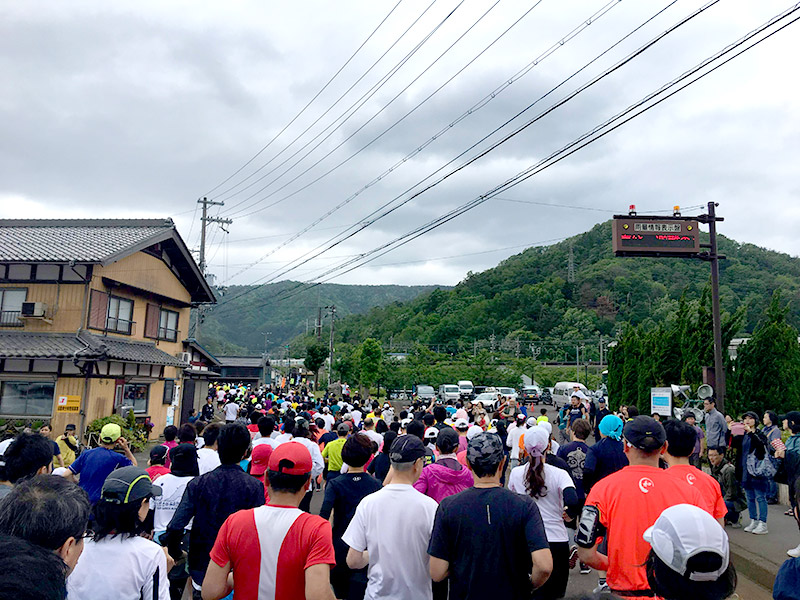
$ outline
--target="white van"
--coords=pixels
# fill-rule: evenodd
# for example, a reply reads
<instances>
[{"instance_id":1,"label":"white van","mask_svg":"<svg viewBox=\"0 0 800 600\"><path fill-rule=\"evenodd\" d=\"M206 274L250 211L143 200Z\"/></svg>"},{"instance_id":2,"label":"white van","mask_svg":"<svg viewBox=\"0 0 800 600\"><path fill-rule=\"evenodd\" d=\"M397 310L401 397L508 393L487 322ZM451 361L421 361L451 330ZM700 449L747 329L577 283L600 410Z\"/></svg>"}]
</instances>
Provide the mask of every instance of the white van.
<instances>
[{"instance_id":1,"label":"white van","mask_svg":"<svg viewBox=\"0 0 800 600\"><path fill-rule=\"evenodd\" d=\"M474 387L472 382L468 380L460 380L457 384L459 388L460 394L461 399L468 400L472 400L474 393Z\"/></svg>"},{"instance_id":2,"label":"white van","mask_svg":"<svg viewBox=\"0 0 800 600\"><path fill-rule=\"evenodd\" d=\"M439 386L437 396L440 401L445 402L451 400L456 403L460 398L460 389L458 385L448 384L444 384Z\"/></svg>"},{"instance_id":3,"label":"white van","mask_svg":"<svg viewBox=\"0 0 800 600\"><path fill-rule=\"evenodd\" d=\"M589 398L589 392L585 385L575 382L562 381L555 384L552 394L553 404L556 409L560 409L564 406L569 403L575 386L578 386L583 393Z\"/></svg>"}]
</instances>

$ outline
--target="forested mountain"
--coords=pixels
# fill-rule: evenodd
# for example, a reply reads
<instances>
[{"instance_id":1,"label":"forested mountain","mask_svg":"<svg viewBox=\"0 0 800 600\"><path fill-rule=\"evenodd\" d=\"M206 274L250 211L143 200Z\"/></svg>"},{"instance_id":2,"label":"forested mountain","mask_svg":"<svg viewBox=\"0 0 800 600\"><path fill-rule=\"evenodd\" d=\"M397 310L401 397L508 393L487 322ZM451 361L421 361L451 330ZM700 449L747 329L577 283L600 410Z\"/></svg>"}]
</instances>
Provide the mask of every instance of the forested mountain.
<instances>
[{"instance_id":1,"label":"forested mountain","mask_svg":"<svg viewBox=\"0 0 800 600\"><path fill-rule=\"evenodd\" d=\"M270 300L279 292L295 287L296 282L284 281L259 287L253 286L233 286L224 290L218 306L205 313L201 341L211 352L221 354L260 354L265 349L265 332L270 332L267 336L267 349L274 353L295 337L313 329L319 307L335 305L337 319L357 313L363 313L374 307L401 301L409 301L423 293L436 289L436 286L352 285L323 284L285 301L275 302ZM324 320L326 337L330 319Z\"/></svg>"},{"instance_id":2,"label":"forested mountain","mask_svg":"<svg viewBox=\"0 0 800 600\"><path fill-rule=\"evenodd\" d=\"M405 303L395 302L343 320L337 326L337 343L356 344L370 336L396 348L415 343L440 345L449 352L472 350L476 340L577 340L616 335L624 323L660 322L676 312L680 297L685 294L687 301L697 301L709 282L709 264L698 260L682 259L615 258L611 248L611 221L596 225L592 230L551 246L530 248L481 273L470 273L464 281L451 290L434 290ZM751 332L763 315L774 290L780 288L790 303L789 323L797 327L800 322L800 259L722 237L719 241L720 252L727 255L727 260L721 261L721 302L723 311L733 313L742 303L747 306L740 333ZM567 282L570 247L574 255L575 283ZM305 340L297 339L297 346L302 346Z\"/></svg>"}]
</instances>

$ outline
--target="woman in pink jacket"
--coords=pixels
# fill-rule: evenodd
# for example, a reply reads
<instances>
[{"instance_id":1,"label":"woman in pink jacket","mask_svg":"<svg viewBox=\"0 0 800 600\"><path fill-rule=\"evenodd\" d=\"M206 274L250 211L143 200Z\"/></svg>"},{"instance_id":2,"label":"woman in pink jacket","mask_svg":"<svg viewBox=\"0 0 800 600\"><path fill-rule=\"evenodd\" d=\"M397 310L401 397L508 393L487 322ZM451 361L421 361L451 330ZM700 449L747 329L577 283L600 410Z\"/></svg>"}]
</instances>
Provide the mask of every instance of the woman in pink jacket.
<instances>
[{"instance_id":1,"label":"woman in pink jacket","mask_svg":"<svg viewBox=\"0 0 800 600\"><path fill-rule=\"evenodd\" d=\"M436 439L436 446L439 452L439 456L436 462L423 468L420 478L413 484L417 490L439 502L444 498L458 493L473 486L473 474L458 461L455 452L458 448L459 443L456 431L450 427L445 427L440 430Z\"/></svg>"}]
</instances>

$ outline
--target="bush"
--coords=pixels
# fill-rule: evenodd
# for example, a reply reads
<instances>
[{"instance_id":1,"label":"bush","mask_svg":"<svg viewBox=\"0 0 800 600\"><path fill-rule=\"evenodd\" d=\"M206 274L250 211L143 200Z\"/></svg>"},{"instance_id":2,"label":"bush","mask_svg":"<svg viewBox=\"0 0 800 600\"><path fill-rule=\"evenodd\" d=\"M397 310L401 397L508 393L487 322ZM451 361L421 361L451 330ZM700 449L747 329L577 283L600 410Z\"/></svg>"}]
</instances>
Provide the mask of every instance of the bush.
<instances>
[{"instance_id":1,"label":"bush","mask_svg":"<svg viewBox=\"0 0 800 600\"><path fill-rule=\"evenodd\" d=\"M147 438L143 428L135 423L135 417L131 411L127 420L118 415L113 415L93 420L88 426L87 433L99 433L103 426L109 423L113 423L119 425L122 431L122 436L127 440L132 452L141 452L145 447Z\"/></svg>"}]
</instances>

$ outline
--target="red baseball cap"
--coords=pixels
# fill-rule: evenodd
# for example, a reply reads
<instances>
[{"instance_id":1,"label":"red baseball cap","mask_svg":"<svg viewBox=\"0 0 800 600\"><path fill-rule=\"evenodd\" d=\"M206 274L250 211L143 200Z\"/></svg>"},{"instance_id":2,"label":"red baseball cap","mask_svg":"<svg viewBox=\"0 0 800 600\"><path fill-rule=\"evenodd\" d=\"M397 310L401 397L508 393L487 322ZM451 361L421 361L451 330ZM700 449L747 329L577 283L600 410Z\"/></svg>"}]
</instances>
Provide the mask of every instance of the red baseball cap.
<instances>
[{"instance_id":1,"label":"red baseball cap","mask_svg":"<svg viewBox=\"0 0 800 600\"><path fill-rule=\"evenodd\" d=\"M287 442L278 446L272 453L269 459L269 470L281 473L293 475L304 475L310 473L312 469L312 459L309 451L305 446L298 442Z\"/></svg>"},{"instance_id":2,"label":"red baseball cap","mask_svg":"<svg viewBox=\"0 0 800 600\"><path fill-rule=\"evenodd\" d=\"M254 476L262 476L268 469L270 458L274 450L271 445L266 443L257 445L253 448L251 456L251 465L250 474Z\"/></svg>"}]
</instances>

